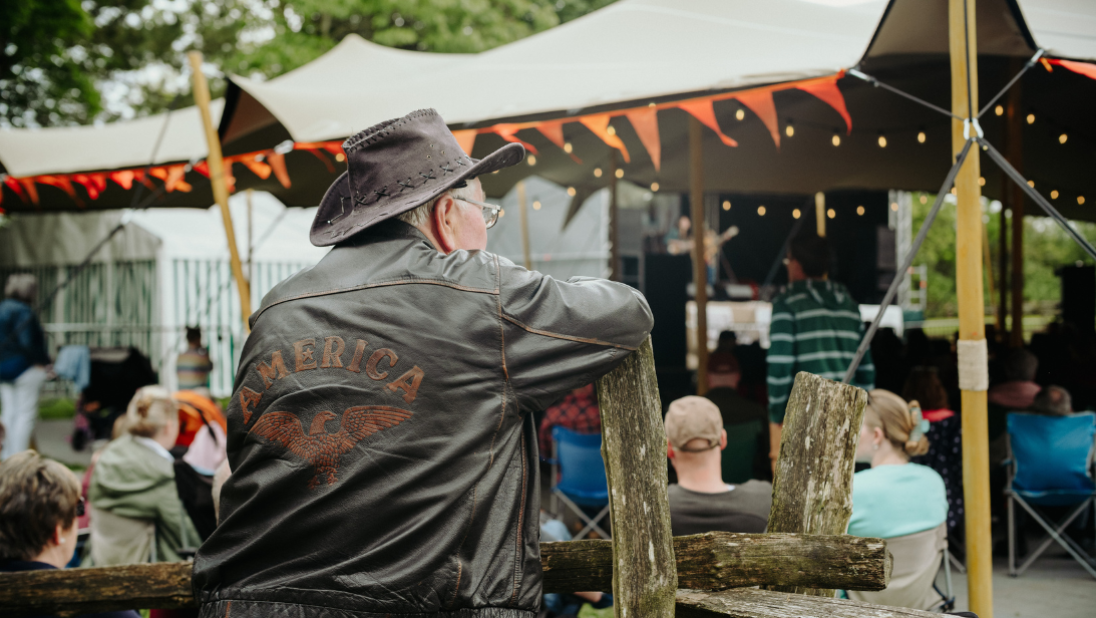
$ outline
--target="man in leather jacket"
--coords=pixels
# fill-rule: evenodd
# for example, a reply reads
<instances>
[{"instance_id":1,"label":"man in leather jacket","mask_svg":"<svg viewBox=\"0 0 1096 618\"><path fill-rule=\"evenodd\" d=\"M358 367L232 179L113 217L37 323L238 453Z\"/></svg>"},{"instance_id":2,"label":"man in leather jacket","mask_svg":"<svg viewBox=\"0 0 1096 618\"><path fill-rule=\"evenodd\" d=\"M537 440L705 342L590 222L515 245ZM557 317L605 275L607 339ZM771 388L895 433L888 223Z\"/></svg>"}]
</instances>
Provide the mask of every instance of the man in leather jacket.
<instances>
[{"instance_id":1,"label":"man in leather jacket","mask_svg":"<svg viewBox=\"0 0 1096 618\"><path fill-rule=\"evenodd\" d=\"M497 207L485 204L477 176L520 162L525 154L520 144L509 144L480 161L467 157L434 110L423 110L367 129L344 143L349 170L328 190L311 231L313 244L335 246L323 260L273 288L251 319L253 330L244 347L228 416L228 450L232 473L221 491L220 525L199 551L194 567L195 592L202 605L201 616L373 617L533 618L541 599L537 438L531 414L611 370L646 338L654 322L644 298L631 287L598 279L574 278L564 283L485 252L487 229L499 215Z\"/></svg>"}]
</instances>

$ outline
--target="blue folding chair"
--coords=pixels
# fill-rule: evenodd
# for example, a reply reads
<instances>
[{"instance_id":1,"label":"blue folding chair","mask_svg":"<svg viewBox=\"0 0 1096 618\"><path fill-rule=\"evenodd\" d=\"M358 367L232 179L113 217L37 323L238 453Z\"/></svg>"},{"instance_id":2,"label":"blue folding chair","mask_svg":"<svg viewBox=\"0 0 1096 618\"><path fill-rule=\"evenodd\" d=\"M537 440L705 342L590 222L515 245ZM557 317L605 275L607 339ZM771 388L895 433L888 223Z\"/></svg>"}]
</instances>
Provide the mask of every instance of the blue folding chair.
<instances>
[{"instance_id":1,"label":"blue folding chair","mask_svg":"<svg viewBox=\"0 0 1096 618\"><path fill-rule=\"evenodd\" d=\"M1011 457L1008 463L1008 483L1006 489L1008 504L1009 574L1014 578L1023 573L1041 553L1055 540L1095 578L1094 560L1063 531L1091 505L1096 504L1096 485L1092 472L1096 433L1096 413L1089 412L1062 417L1055 417L1015 412L1008 415L1007 422ZM1015 563L1015 535L1014 504L1018 504L1048 532L1048 536L1017 570ZM1039 513L1035 506L1070 506L1077 505L1056 527Z\"/></svg>"},{"instance_id":2,"label":"blue folding chair","mask_svg":"<svg viewBox=\"0 0 1096 618\"><path fill-rule=\"evenodd\" d=\"M562 501L570 509L584 522L584 528L572 538L581 539L592 530L607 539L611 536L597 524L609 513L608 489L604 463L601 454L601 434L580 434L559 426L554 426L552 430L554 457L552 461L552 490L553 512L559 517L558 501ZM581 507L603 508L591 519Z\"/></svg>"}]
</instances>

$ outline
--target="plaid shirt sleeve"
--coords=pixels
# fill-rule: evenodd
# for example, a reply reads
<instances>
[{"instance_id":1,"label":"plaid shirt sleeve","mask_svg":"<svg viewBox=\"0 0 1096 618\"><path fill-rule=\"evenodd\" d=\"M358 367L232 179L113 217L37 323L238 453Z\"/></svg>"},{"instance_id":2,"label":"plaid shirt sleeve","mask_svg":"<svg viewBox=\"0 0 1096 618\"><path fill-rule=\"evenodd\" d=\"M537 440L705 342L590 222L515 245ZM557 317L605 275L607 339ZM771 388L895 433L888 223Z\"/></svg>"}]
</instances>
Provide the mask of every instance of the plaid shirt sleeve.
<instances>
[{"instance_id":1,"label":"plaid shirt sleeve","mask_svg":"<svg viewBox=\"0 0 1096 618\"><path fill-rule=\"evenodd\" d=\"M775 423L782 423L785 415L785 410L794 377L795 361L795 321L792 312L784 299L778 298L773 301L770 331L770 346L767 356L767 381L769 400L769 412L770 420Z\"/></svg>"}]
</instances>

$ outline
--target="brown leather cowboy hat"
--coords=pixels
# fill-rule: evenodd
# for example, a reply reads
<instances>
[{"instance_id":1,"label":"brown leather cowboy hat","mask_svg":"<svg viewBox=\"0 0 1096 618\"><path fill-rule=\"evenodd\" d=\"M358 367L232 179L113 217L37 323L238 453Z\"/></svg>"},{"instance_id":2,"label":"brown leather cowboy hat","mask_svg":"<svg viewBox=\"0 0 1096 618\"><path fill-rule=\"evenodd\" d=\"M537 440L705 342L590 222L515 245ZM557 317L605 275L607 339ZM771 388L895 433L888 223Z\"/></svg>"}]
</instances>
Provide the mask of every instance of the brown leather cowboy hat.
<instances>
[{"instance_id":1,"label":"brown leather cowboy hat","mask_svg":"<svg viewBox=\"0 0 1096 618\"><path fill-rule=\"evenodd\" d=\"M349 168L328 189L320 205L311 229L310 240L316 246L334 245L373 225L440 197L444 192L478 176L511 166L523 160L526 151L521 144L509 143L479 161L466 155L442 119L433 108L413 112L401 118L385 121L360 132L346 140L343 145Z\"/></svg>"}]
</instances>

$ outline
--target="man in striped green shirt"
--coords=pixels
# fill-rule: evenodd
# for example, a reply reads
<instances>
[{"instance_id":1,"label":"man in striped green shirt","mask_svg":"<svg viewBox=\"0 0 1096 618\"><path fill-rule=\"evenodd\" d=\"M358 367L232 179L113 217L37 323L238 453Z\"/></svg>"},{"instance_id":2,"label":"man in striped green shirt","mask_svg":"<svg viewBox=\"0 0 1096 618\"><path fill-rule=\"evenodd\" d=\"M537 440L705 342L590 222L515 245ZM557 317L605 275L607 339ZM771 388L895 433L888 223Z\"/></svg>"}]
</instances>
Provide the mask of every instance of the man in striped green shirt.
<instances>
[{"instance_id":1,"label":"man in striped green shirt","mask_svg":"<svg viewBox=\"0 0 1096 618\"><path fill-rule=\"evenodd\" d=\"M832 380L841 380L855 355L863 334L858 305L843 285L826 279L829 266L829 249L826 240L809 233L795 236L790 244L786 264L790 283L786 290L773 300L769 350L767 356L768 374L767 378L772 447L770 456L775 463L786 406L795 376L801 370ZM869 390L874 388L875 371L869 351L855 373L853 385Z\"/></svg>"}]
</instances>

